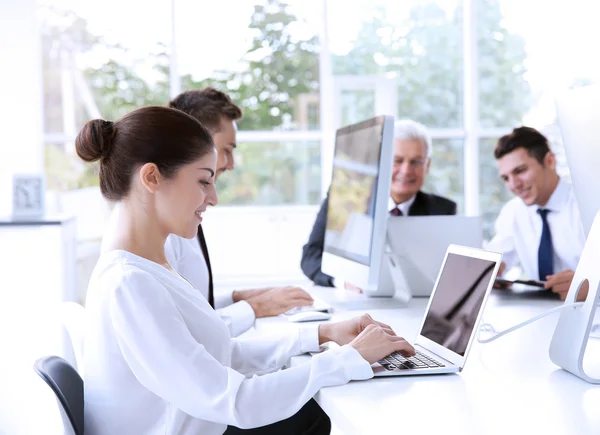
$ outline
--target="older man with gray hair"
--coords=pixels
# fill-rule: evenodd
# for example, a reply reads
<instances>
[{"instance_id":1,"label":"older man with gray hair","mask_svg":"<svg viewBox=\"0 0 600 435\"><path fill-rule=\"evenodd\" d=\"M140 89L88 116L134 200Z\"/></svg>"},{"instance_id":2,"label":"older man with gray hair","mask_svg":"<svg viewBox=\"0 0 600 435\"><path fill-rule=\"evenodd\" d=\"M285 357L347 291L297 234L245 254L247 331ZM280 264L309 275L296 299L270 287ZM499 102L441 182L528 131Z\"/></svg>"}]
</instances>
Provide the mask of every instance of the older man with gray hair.
<instances>
[{"instance_id":1,"label":"older man with gray hair","mask_svg":"<svg viewBox=\"0 0 600 435\"><path fill-rule=\"evenodd\" d=\"M391 188L388 208L393 216L455 215L457 210L456 203L443 197L422 192L421 189L430 166L431 160L431 139L425 127L420 123L410 120L400 120L395 123L394 140L394 150ZM324 242L325 228L327 219L328 197L322 203L307 244L303 248L301 267L306 276L316 284L322 286L334 286L333 278L321 272L321 264Z\"/></svg>"}]
</instances>

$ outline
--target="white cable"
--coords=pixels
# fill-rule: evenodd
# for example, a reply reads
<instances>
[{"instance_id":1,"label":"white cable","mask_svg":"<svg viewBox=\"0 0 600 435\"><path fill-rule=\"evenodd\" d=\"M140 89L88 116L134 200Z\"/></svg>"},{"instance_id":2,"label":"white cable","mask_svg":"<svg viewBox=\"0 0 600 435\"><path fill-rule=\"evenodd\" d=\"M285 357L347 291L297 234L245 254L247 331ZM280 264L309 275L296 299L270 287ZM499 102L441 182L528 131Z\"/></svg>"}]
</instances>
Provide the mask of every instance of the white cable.
<instances>
[{"instance_id":1,"label":"white cable","mask_svg":"<svg viewBox=\"0 0 600 435\"><path fill-rule=\"evenodd\" d=\"M523 327L542 318L566 308L575 308L583 305L585 302L578 302L576 303L565 304L542 313L526 321L509 328L503 331L497 332L490 323L486 323L482 324L479 328L478 335L478 343L488 343L497 339L507 334ZM481 332L490 332L496 334L486 339L481 339L480 336Z\"/></svg>"}]
</instances>

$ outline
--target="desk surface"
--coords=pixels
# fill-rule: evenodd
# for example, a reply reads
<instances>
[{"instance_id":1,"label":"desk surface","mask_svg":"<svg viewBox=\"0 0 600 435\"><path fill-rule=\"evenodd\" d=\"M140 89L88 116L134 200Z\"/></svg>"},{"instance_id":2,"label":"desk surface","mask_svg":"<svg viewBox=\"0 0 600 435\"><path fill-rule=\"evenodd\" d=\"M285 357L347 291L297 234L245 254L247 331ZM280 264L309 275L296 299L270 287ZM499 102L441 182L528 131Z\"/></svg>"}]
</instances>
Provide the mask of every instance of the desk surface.
<instances>
[{"instance_id":1,"label":"desk surface","mask_svg":"<svg viewBox=\"0 0 600 435\"><path fill-rule=\"evenodd\" d=\"M380 378L322 389L314 398L344 434L417 433L464 434L600 434L600 387L589 384L555 366L548 356L549 345L558 317L554 314L489 344L474 343L462 374ZM556 301L506 298L495 295L489 299L482 320L493 324L498 331L560 304ZM406 308L366 310L375 318L391 325L398 334L412 340L418 331L426 305L426 299L413 299ZM258 320L257 326L258 331L297 327L283 317ZM589 353L593 352L600 365L600 340L591 340ZM357 315L358 311L335 312L332 320L339 320ZM317 295L323 290L315 289Z\"/></svg>"}]
</instances>

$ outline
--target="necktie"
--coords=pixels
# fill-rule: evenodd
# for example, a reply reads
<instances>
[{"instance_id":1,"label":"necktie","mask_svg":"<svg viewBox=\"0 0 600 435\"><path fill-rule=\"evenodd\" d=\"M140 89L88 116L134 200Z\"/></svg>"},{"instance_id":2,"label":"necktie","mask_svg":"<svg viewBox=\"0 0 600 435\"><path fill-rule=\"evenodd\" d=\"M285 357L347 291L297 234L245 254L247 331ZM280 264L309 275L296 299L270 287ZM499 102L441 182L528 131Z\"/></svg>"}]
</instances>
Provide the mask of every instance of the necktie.
<instances>
[{"instance_id":1,"label":"necktie","mask_svg":"<svg viewBox=\"0 0 600 435\"><path fill-rule=\"evenodd\" d=\"M401 210L397 207L395 207L390 211L390 215L395 216L403 216L403 214Z\"/></svg>"},{"instance_id":2,"label":"necktie","mask_svg":"<svg viewBox=\"0 0 600 435\"><path fill-rule=\"evenodd\" d=\"M201 225L198 225L198 238L201 248L203 255L205 259L208 270L209 277L208 300L209 304L214 308L214 303L213 282L212 271L209 256L207 247L205 239Z\"/></svg>"},{"instance_id":3,"label":"necktie","mask_svg":"<svg viewBox=\"0 0 600 435\"><path fill-rule=\"evenodd\" d=\"M542 221L542 230L538 252L538 264L539 280L546 280L546 275L553 275L553 252L552 239L550 230L547 219L547 215L550 210L544 209L538 209L537 211L541 217Z\"/></svg>"}]
</instances>

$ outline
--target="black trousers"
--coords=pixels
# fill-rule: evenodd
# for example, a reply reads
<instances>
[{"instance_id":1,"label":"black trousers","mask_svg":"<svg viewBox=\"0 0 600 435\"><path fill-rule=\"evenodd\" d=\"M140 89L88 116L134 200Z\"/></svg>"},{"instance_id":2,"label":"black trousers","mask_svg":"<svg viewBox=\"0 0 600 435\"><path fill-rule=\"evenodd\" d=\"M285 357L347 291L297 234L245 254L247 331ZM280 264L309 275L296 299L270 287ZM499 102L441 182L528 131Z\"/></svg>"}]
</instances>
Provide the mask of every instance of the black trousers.
<instances>
[{"instance_id":1,"label":"black trousers","mask_svg":"<svg viewBox=\"0 0 600 435\"><path fill-rule=\"evenodd\" d=\"M285 420L265 426L252 429L240 429L236 427L229 426L224 435L320 435L329 435L331 431L331 423L329 418L315 401L312 398L300 411L291 417Z\"/></svg>"}]
</instances>

